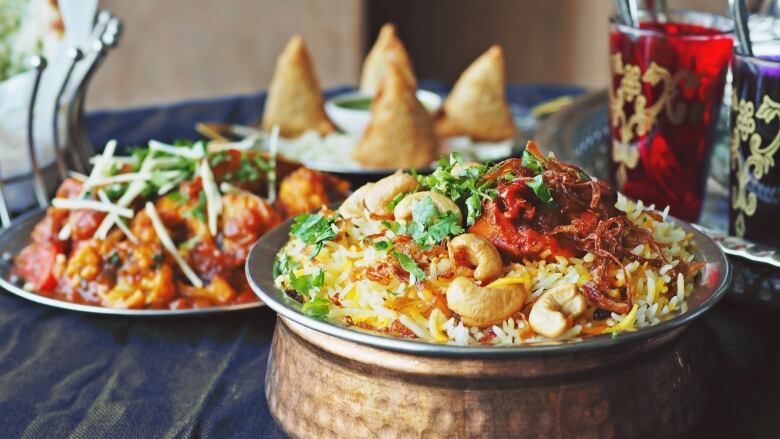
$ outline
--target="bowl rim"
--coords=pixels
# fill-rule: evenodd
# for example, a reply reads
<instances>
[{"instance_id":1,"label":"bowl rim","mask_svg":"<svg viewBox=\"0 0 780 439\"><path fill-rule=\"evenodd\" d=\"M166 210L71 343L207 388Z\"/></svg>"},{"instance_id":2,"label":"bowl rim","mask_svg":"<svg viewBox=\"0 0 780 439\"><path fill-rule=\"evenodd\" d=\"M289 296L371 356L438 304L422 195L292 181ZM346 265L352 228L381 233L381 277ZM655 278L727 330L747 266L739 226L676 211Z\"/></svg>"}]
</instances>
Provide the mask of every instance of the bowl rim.
<instances>
[{"instance_id":1,"label":"bowl rim","mask_svg":"<svg viewBox=\"0 0 780 439\"><path fill-rule=\"evenodd\" d=\"M304 314L300 309L300 305L273 285L272 268L278 251L287 243L293 219L289 219L261 237L250 250L245 267L245 272L250 286L266 305L279 315L314 330L343 339L373 347L408 354L442 357L473 358L523 358L581 353L597 350L614 348L648 340L660 336L680 327L687 326L717 303L725 294L730 286L732 273L730 264L724 253L716 243L688 223L670 216L666 218L694 236L696 259L707 263L698 276L694 292L689 299L697 293L703 296L703 300L683 313L663 322L631 332L622 332L617 336L602 335L575 341L515 346L466 346L434 343L391 337L341 326L327 320L314 318Z\"/></svg>"},{"instance_id":2,"label":"bowl rim","mask_svg":"<svg viewBox=\"0 0 780 439\"><path fill-rule=\"evenodd\" d=\"M325 105L348 113L361 114L370 113L370 109L362 109L348 108L337 105L349 99L360 98L369 98L373 99L373 96L362 92L358 90L344 91L325 100ZM435 108L428 110L430 112L435 112L443 105L444 97L433 91L419 88L414 91L416 96L424 106L426 102Z\"/></svg>"}]
</instances>

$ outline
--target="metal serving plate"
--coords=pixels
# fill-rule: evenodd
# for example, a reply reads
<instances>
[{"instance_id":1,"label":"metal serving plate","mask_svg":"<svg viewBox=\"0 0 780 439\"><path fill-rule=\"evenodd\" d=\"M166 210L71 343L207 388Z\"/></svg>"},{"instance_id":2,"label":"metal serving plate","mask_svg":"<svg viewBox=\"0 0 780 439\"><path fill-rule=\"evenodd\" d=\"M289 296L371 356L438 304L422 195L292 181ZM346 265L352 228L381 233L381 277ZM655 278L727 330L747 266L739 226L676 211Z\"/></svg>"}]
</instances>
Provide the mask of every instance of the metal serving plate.
<instances>
[{"instance_id":1,"label":"metal serving plate","mask_svg":"<svg viewBox=\"0 0 780 439\"><path fill-rule=\"evenodd\" d=\"M344 327L330 322L305 315L301 310L301 304L289 298L285 293L274 286L272 271L276 255L288 240L292 220L288 220L262 237L251 250L247 260L246 273L250 285L257 295L272 309L282 316L300 324L323 333L378 348L407 353L437 356L464 357L524 356L567 353L615 347L660 336L688 324L710 308L726 293L731 280L731 269L724 253L712 240L685 222L674 220L677 225L694 235L695 260L707 263L697 278L694 292L688 299L689 311L664 322L629 333L621 333L617 336L603 335L580 340L512 347L488 346L461 346L431 343L390 337Z\"/></svg>"},{"instance_id":2,"label":"metal serving plate","mask_svg":"<svg viewBox=\"0 0 780 439\"><path fill-rule=\"evenodd\" d=\"M196 308L175 310L171 309L117 309L69 302L49 297L23 289L15 282L11 273L13 257L21 251L29 242L29 238L35 226L45 215L45 210L37 209L17 218L10 227L0 232L0 290L4 290L31 301L50 306L68 310L91 313L124 316L143 316L147 317L164 316L176 316L208 314L243 310L265 306L262 302L203 308Z\"/></svg>"}]
</instances>

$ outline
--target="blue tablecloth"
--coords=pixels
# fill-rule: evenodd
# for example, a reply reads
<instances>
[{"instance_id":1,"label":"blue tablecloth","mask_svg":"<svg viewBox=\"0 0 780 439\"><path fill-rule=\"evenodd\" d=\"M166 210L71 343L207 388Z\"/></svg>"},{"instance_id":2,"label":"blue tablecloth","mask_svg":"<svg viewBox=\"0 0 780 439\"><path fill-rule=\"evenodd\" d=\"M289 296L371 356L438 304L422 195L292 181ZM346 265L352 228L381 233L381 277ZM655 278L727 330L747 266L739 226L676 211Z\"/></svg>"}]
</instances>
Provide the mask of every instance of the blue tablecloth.
<instances>
[{"instance_id":1,"label":"blue tablecloth","mask_svg":"<svg viewBox=\"0 0 780 439\"><path fill-rule=\"evenodd\" d=\"M263 384L276 315L266 308L225 315L178 318L126 318L75 313L34 304L7 293L0 293L0 438L31 437L267 437L284 437L268 411ZM772 309L725 301L703 319L718 367L713 399L695 436L706 437L776 435L780 422L776 414L780 406L775 314ZM202 120L250 123L259 119L265 97L261 94L188 102L165 106L93 113L87 119L93 145L101 145L115 137L122 145L139 144L151 137L163 140L194 136L193 122ZM579 93L579 88L538 85L510 86L508 96L518 110L564 93ZM425 83L426 89L445 90L439 83Z\"/></svg>"}]
</instances>

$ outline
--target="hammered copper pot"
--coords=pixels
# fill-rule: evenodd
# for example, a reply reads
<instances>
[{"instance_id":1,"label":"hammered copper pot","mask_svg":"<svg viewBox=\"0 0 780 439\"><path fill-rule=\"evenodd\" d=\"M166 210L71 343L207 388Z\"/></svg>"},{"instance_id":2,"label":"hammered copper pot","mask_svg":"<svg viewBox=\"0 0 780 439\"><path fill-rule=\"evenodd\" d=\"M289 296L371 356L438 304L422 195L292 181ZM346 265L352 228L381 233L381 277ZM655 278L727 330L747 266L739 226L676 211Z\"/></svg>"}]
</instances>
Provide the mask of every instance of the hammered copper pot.
<instances>
[{"instance_id":1,"label":"hammered copper pot","mask_svg":"<svg viewBox=\"0 0 780 439\"><path fill-rule=\"evenodd\" d=\"M576 341L528 346L467 346L441 345L406 339L393 338L347 328L331 322L306 316L299 304L274 287L272 269L275 254L287 239L290 222L266 234L250 252L246 269L249 283L262 300L279 314L266 379L266 393L272 415L289 435L302 438L491 437L591 437L618 438L651 437L668 438L685 437L700 413L704 396L703 375L707 354L702 334L692 322L722 297L730 282L730 268L724 255L713 242L685 223L679 225L694 235L696 260L706 263L687 302L690 310L662 323L633 332L620 333L617 337L599 336Z\"/></svg>"},{"instance_id":2,"label":"hammered copper pot","mask_svg":"<svg viewBox=\"0 0 780 439\"><path fill-rule=\"evenodd\" d=\"M289 435L300 438L495 437L665 437L685 437L699 414L702 400L699 370L703 358L702 343L695 335L695 328L683 334L681 329L647 342L608 351L524 358L490 358L458 359L404 354L365 346L314 331L282 317L277 324L266 380L266 393L272 414Z\"/></svg>"}]
</instances>

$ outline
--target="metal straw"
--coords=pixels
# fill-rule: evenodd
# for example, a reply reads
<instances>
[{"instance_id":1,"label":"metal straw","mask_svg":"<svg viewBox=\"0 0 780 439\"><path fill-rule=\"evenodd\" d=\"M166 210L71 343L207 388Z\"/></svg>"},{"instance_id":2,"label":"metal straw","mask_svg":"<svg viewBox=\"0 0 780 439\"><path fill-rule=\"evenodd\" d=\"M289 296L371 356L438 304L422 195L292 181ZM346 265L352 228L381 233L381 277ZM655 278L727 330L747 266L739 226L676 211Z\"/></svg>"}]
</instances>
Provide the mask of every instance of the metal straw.
<instances>
[{"instance_id":1,"label":"metal straw","mask_svg":"<svg viewBox=\"0 0 780 439\"><path fill-rule=\"evenodd\" d=\"M745 2L745 0L729 0L729 5L735 24L736 35L740 46L744 54L748 56L753 56L753 52L750 37L748 23L748 14Z\"/></svg>"},{"instance_id":2,"label":"metal straw","mask_svg":"<svg viewBox=\"0 0 780 439\"><path fill-rule=\"evenodd\" d=\"M638 27L639 23L638 12L638 8L636 0L615 0L615 4L617 9L619 18L622 23L630 27L634 28Z\"/></svg>"},{"instance_id":3,"label":"metal straw","mask_svg":"<svg viewBox=\"0 0 780 439\"><path fill-rule=\"evenodd\" d=\"M34 111L42 74L47 65L45 58L36 55L31 58L30 64L35 70L35 77L28 114L28 150L33 170L33 186L35 195L39 206L43 208L48 206L48 196L46 187L37 154L35 142L34 127Z\"/></svg>"},{"instance_id":4,"label":"metal straw","mask_svg":"<svg viewBox=\"0 0 780 439\"><path fill-rule=\"evenodd\" d=\"M77 48L73 48L68 51L67 55L70 61L64 80L57 94L54 105L53 132L54 147L60 176L63 180L67 177L67 169L63 152L63 146L61 143L59 128L60 117L58 117L63 95L70 81L71 76L76 65L83 57L83 52ZM77 171L82 173L85 172L85 166L81 161L74 158L73 164Z\"/></svg>"}]
</instances>

